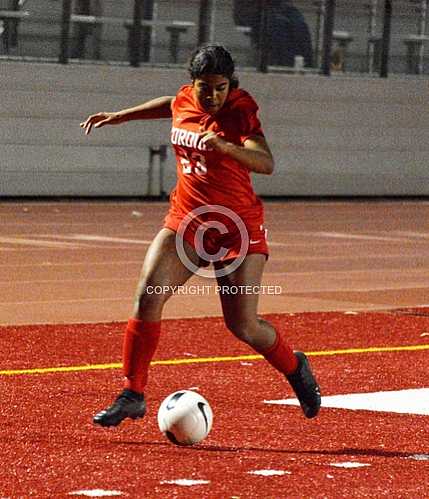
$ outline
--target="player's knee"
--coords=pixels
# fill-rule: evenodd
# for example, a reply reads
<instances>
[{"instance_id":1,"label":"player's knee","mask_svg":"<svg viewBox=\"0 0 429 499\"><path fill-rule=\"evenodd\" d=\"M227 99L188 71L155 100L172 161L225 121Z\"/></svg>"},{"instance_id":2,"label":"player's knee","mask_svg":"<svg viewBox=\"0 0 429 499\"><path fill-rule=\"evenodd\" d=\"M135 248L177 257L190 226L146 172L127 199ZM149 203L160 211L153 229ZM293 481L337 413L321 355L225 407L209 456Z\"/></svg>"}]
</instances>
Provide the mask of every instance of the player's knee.
<instances>
[{"instance_id":1,"label":"player's knee","mask_svg":"<svg viewBox=\"0 0 429 499\"><path fill-rule=\"evenodd\" d=\"M143 283L138 288L136 295L135 301L138 308L144 310L162 308L166 301L171 297L171 293L168 286L154 285Z\"/></svg>"}]
</instances>

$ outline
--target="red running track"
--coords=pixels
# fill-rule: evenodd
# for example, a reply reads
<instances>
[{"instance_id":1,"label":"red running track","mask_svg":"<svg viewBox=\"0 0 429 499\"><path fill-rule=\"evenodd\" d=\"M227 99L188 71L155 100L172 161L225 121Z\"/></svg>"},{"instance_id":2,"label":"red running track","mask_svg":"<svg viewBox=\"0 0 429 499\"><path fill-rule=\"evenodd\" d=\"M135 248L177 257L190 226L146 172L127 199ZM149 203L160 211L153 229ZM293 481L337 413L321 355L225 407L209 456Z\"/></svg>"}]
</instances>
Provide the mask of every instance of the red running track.
<instances>
[{"instance_id":1,"label":"red running track","mask_svg":"<svg viewBox=\"0 0 429 499\"><path fill-rule=\"evenodd\" d=\"M393 202L266 202L266 217L271 255L266 267L264 284L279 287L281 294L261 296L260 309L262 313L343 310L383 310L401 307L423 306L429 303L429 202L397 201ZM20 203L0 203L0 324L35 324L118 321L127 319L142 261L148 245L161 226L167 207L165 203L119 202ZM212 292L208 294L175 296L166 306L165 317L172 318L221 315L218 297ZM193 278L189 284L206 285L211 279Z\"/></svg>"}]
</instances>

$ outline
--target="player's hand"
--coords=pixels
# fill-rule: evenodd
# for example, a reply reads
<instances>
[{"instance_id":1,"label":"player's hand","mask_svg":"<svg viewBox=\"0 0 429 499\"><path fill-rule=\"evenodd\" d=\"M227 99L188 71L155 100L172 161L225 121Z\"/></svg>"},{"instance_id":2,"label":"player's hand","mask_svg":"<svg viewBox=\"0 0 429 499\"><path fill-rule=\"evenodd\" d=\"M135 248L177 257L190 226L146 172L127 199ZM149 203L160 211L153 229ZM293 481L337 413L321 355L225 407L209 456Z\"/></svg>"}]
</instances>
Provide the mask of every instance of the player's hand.
<instances>
[{"instance_id":1,"label":"player's hand","mask_svg":"<svg viewBox=\"0 0 429 499\"><path fill-rule=\"evenodd\" d=\"M205 144L208 150L212 150L223 151L227 143L221 136L221 135L216 133L212 131L208 131L201 133L201 143Z\"/></svg>"},{"instance_id":2,"label":"player's hand","mask_svg":"<svg viewBox=\"0 0 429 499\"><path fill-rule=\"evenodd\" d=\"M120 116L116 113L101 112L94 115L89 116L84 122L80 123L80 127L84 129L87 136L90 133L93 127L96 128L100 128L105 125L110 124L118 124L120 121Z\"/></svg>"}]
</instances>

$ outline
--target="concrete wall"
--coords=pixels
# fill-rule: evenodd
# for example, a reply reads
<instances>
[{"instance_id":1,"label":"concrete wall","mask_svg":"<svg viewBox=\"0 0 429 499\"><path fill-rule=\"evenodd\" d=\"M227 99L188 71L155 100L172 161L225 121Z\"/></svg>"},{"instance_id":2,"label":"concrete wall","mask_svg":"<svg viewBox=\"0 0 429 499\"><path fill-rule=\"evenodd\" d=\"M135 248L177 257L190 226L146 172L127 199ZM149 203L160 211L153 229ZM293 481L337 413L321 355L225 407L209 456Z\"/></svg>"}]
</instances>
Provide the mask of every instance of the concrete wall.
<instances>
[{"instance_id":1,"label":"concrete wall","mask_svg":"<svg viewBox=\"0 0 429 499\"><path fill-rule=\"evenodd\" d=\"M366 195L429 195L429 114L427 110L428 81L423 79L374 79L293 75L268 75L245 72L240 74L242 86L250 90L259 102L264 129L276 159L276 172L271 176L254 175L254 181L257 192L264 195L301 196ZM82 196L159 194L159 187L156 177L149 193L149 147L169 143L169 121L134 122L115 127L106 127L86 137L78 126L87 115L103 110L112 111L131 106L156 96L173 94L187 78L186 70L98 66L41 64L0 62L0 196L71 195ZM175 184L174 158L170 151L166 166L165 187L167 191Z\"/></svg>"}]
</instances>

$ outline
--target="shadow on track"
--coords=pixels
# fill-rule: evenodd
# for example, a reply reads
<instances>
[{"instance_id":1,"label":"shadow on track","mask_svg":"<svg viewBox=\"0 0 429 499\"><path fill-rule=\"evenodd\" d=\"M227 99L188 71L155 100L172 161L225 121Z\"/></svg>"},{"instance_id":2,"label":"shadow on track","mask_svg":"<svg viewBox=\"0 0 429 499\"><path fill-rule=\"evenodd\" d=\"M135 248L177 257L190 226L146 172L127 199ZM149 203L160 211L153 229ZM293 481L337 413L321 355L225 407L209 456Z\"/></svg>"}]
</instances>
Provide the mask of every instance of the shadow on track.
<instances>
[{"instance_id":1,"label":"shadow on track","mask_svg":"<svg viewBox=\"0 0 429 499\"><path fill-rule=\"evenodd\" d=\"M186 449L195 452L223 452L228 453L251 452L306 455L347 456L363 456L372 457L395 458L409 458L416 454L420 454L420 451L393 451L368 448L369 449L352 448L325 450L327 449L314 449L310 450L300 449L281 449L262 447L247 446L235 447L208 445L201 444L193 446L181 446L180 449ZM118 445L133 446L175 447L171 444L167 442L156 442L116 441L111 443Z\"/></svg>"}]
</instances>

